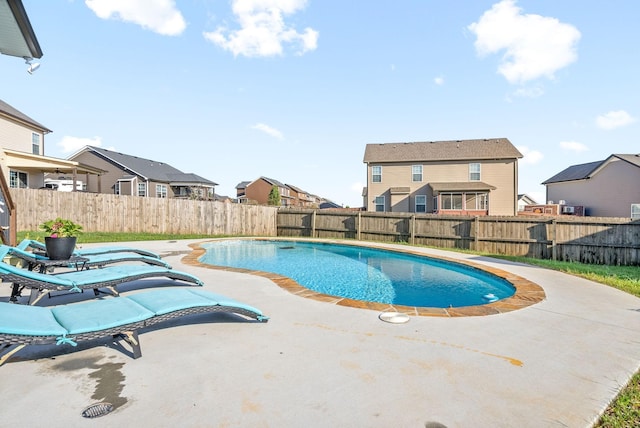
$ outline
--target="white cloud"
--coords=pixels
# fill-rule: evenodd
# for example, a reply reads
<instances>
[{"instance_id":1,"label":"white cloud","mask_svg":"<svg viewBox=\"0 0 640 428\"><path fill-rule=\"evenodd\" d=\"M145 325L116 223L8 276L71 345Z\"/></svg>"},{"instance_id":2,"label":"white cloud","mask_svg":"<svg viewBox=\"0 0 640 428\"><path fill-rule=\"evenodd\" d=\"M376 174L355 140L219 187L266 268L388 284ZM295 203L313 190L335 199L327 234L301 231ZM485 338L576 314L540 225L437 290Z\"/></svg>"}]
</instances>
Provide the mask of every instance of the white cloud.
<instances>
[{"instance_id":1,"label":"white cloud","mask_svg":"<svg viewBox=\"0 0 640 428\"><path fill-rule=\"evenodd\" d=\"M99 147L102 146L102 141L101 137L85 138L68 136L64 136L61 141L56 144L61 148L63 153L71 153L75 152L88 145Z\"/></svg>"},{"instance_id":2,"label":"white cloud","mask_svg":"<svg viewBox=\"0 0 640 428\"><path fill-rule=\"evenodd\" d=\"M562 141L561 143L560 141L560 146L563 150L575 152L579 153L582 152L587 151L590 149L588 147L581 143L573 141Z\"/></svg>"},{"instance_id":3,"label":"white cloud","mask_svg":"<svg viewBox=\"0 0 640 428\"><path fill-rule=\"evenodd\" d=\"M440 76L434 78L434 82L435 84L440 86L444 84L444 78Z\"/></svg>"},{"instance_id":4,"label":"white cloud","mask_svg":"<svg viewBox=\"0 0 640 428\"><path fill-rule=\"evenodd\" d=\"M278 130L267 125L262 123L256 123L258 124L252 126L252 129L255 129L263 132L278 139L282 140L284 137L282 133Z\"/></svg>"},{"instance_id":5,"label":"white cloud","mask_svg":"<svg viewBox=\"0 0 640 428\"><path fill-rule=\"evenodd\" d=\"M560 22L555 18L531 14L522 14L520 8L516 6L516 0L502 0L483 14L477 22L470 24L467 28L476 35L475 47L478 54L483 56L504 51L498 70L510 83L521 83L542 77L553 78L555 72L569 65L577 59L576 46L581 36L580 32L572 25Z\"/></svg>"},{"instance_id":6,"label":"white cloud","mask_svg":"<svg viewBox=\"0 0 640 428\"><path fill-rule=\"evenodd\" d=\"M540 86L533 86L529 87L521 87L517 89L514 93L515 96L529 98L538 98L544 94L544 89Z\"/></svg>"},{"instance_id":7,"label":"white cloud","mask_svg":"<svg viewBox=\"0 0 640 428\"><path fill-rule=\"evenodd\" d=\"M285 16L293 14L306 7L307 0L232 0L232 9L240 26L239 30L230 30L222 25L212 32L204 32L203 34L206 39L226 50L230 51L236 56L241 55L249 57L265 57L283 55L283 45L292 45L299 55L317 49L318 32L308 27L301 33L286 24L284 20Z\"/></svg>"},{"instance_id":8,"label":"white cloud","mask_svg":"<svg viewBox=\"0 0 640 428\"><path fill-rule=\"evenodd\" d=\"M517 149L523 154L523 158L519 162L522 164L527 164L534 165L538 163L542 160L544 156L541 152L535 150L531 150L525 146L518 146Z\"/></svg>"},{"instance_id":9,"label":"white cloud","mask_svg":"<svg viewBox=\"0 0 640 428\"><path fill-rule=\"evenodd\" d=\"M616 111L611 111L602 115L598 116L596 119L596 125L600 128L606 130L610 130L631 124L637 120L624 110L620 110Z\"/></svg>"},{"instance_id":10,"label":"white cloud","mask_svg":"<svg viewBox=\"0 0 640 428\"><path fill-rule=\"evenodd\" d=\"M100 18L105 19L117 19L139 25L144 28L163 35L175 36L180 34L186 29L186 23L181 13L175 6L175 0L85 0L85 4Z\"/></svg>"}]
</instances>

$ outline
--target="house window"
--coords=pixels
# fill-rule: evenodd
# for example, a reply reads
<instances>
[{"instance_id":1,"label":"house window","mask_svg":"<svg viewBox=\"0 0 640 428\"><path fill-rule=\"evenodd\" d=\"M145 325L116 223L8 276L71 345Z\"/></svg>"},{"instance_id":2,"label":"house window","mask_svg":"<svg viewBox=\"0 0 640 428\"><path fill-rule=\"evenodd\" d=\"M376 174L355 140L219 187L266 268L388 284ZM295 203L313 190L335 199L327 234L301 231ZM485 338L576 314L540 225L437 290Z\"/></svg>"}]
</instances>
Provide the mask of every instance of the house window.
<instances>
[{"instance_id":1,"label":"house window","mask_svg":"<svg viewBox=\"0 0 640 428\"><path fill-rule=\"evenodd\" d=\"M24 172L15 171L11 170L10 173L10 178L9 183L11 188L28 188L28 174Z\"/></svg>"},{"instance_id":2,"label":"house window","mask_svg":"<svg viewBox=\"0 0 640 428\"><path fill-rule=\"evenodd\" d=\"M114 185L114 194L119 195L121 194L121 184L118 180Z\"/></svg>"},{"instance_id":3,"label":"house window","mask_svg":"<svg viewBox=\"0 0 640 428\"><path fill-rule=\"evenodd\" d=\"M640 204L631 204L631 218L634 219L640 219Z\"/></svg>"},{"instance_id":4,"label":"house window","mask_svg":"<svg viewBox=\"0 0 640 428\"><path fill-rule=\"evenodd\" d=\"M461 210L463 209L462 205L463 195L462 193L441 193L441 202L442 210Z\"/></svg>"},{"instance_id":5,"label":"house window","mask_svg":"<svg viewBox=\"0 0 640 428\"><path fill-rule=\"evenodd\" d=\"M375 211L378 212L384 212L385 210L385 197L383 196L377 196L374 201L375 207Z\"/></svg>"},{"instance_id":6,"label":"house window","mask_svg":"<svg viewBox=\"0 0 640 428\"><path fill-rule=\"evenodd\" d=\"M147 196L147 183L145 182L141 182L143 183L138 183L138 196L145 197Z\"/></svg>"},{"instance_id":7,"label":"house window","mask_svg":"<svg viewBox=\"0 0 640 428\"><path fill-rule=\"evenodd\" d=\"M472 181L480 181L481 179L481 168L480 163L470 163L469 166L469 180Z\"/></svg>"},{"instance_id":8,"label":"house window","mask_svg":"<svg viewBox=\"0 0 640 428\"><path fill-rule=\"evenodd\" d=\"M413 165L412 168L412 181L415 182L420 182L422 181L422 177L423 169L422 165Z\"/></svg>"},{"instance_id":9,"label":"house window","mask_svg":"<svg viewBox=\"0 0 640 428\"><path fill-rule=\"evenodd\" d=\"M380 166L372 166L372 182L376 183L380 183L382 180L382 167Z\"/></svg>"},{"instance_id":10,"label":"house window","mask_svg":"<svg viewBox=\"0 0 640 428\"><path fill-rule=\"evenodd\" d=\"M426 213L426 195L416 195L415 200L415 212L418 213Z\"/></svg>"},{"instance_id":11,"label":"house window","mask_svg":"<svg viewBox=\"0 0 640 428\"><path fill-rule=\"evenodd\" d=\"M433 212L437 212L438 210L438 196L434 196L433 199Z\"/></svg>"},{"instance_id":12,"label":"house window","mask_svg":"<svg viewBox=\"0 0 640 428\"><path fill-rule=\"evenodd\" d=\"M34 133L32 133L32 154L40 155L40 134Z\"/></svg>"},{"instance_id":13,"label":"house window","mask_svg":"<svg viewBox=\"0 0 640 428\"><path fill-rule=\"evenodd\" d=\"M470 210L488 210L488 193L465 193L465 209Z\"/></svg>"},{"instance_id":14,"label":"house window","mask_svg":"<svg viewBox=\"0 0 640 428\"><path fill-rule=\"evenodd\" d=\"M156 187L156 197L159 198L167 198L167 186L163 184L157 184Z\"/></svg>"}]
</instances>

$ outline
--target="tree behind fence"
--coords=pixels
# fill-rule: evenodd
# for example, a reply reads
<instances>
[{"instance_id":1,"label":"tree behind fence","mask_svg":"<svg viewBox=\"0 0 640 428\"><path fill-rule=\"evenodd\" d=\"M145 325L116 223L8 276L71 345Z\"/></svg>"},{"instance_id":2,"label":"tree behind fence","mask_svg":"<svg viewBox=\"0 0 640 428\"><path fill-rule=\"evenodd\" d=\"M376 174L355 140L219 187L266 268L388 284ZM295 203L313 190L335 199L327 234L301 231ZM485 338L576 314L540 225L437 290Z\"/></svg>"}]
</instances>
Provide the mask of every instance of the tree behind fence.
<instances>
[{"instance_id":1,"label":"tree behind fence","mask_svg":"<svg viewBox=\"0 0 640 428\"><path fill-rule=\"evenodd\" d=\"M47 220L58 217L68 218L82 225L85 231L173 234L243 235L276 236L277 208L264 206L237 204L209 201L199 201L169 198L154 198L78 192L62 192L34 189L11 189L11 194L17 208L17 231L38 230L40 224Z\"/></svg>"}]
</instances>

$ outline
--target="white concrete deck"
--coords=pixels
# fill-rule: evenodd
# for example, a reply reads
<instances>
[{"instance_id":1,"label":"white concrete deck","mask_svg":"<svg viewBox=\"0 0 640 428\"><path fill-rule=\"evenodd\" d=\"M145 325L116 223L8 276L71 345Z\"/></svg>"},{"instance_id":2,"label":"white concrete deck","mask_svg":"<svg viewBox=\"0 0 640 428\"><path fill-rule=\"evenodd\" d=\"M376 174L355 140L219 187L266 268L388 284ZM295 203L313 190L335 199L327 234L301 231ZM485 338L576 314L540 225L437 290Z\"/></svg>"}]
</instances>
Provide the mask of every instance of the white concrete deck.
<instances>
[{"instance_id":1,"label":"white concrete deck","mask_svg":"<svg viewBox=\"0 0 640 428\"><path fill-rule=\"evenodd\" d=\"M109 427L136 425L166 427L422 427L433 421L449 427L589 427L640 365L640 299L603 285L553 271L475 256L428 249L423 253L470 260L515 273L544 287L547 299L530 307L499 315L451 318L414 316L406 325L380 322L377 311L339 306L290 294L266 278L182 264L181 259L195 240L128 243L134 246L164 253L174 268L195 274L204 280L206 288L259 308L272 319L266 324L247 322L226 314L199 316L140 333L143 358L134 360L106 340L76 347L30 347L0 368L1 426L58 427L80 426ZM81 416L82 409L101 400L115 404L115 411L90 421ZM54 305L93 297L92 293L43 299L39 305ZM147 279L119 289L125 293L140 292ZM2 284L0 300L8 300L9 284Z\"/></svg>"}]
</instances>

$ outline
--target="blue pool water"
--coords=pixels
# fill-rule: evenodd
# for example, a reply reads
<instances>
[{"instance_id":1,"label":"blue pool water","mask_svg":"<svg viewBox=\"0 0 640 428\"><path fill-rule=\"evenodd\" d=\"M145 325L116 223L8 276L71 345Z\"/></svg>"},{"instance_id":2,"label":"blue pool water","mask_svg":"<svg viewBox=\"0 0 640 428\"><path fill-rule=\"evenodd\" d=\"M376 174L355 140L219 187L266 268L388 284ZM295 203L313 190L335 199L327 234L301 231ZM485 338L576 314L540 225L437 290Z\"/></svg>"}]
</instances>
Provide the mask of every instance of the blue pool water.
<instances>
[{"instance_id":1,"label":"blue pool water","mask_svg":"<svg viewBox=\"0 0 640 428\"><path fill-rule=\"evenodd\" d=\"M346 245L304 242L251 240L225 240L203 244L206 253L199 259L202 263L276 273L291 278L306 288L325 294L365 301L411 306L444 308L479 305L514 295L515 289L509 282L489 273L468 266L436 259L397 252Z\"/></svg>"}]
</instances>

